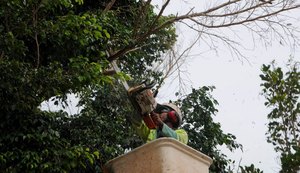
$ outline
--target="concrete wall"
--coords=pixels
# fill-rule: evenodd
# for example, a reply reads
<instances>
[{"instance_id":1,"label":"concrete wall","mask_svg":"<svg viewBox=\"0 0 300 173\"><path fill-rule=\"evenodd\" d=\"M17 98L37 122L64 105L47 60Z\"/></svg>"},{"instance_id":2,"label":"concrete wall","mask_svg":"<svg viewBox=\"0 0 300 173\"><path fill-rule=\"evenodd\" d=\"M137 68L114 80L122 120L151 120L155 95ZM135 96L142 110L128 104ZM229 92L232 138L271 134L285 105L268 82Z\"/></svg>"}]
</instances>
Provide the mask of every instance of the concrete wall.
<instances>
[{"instance_id":1,"label":"concrete wall","mask_svg":"<svg viewBox=\"0 0 300 173\"><path fill-rule=\"evenodd\" d=\"M209 173L208 169L212 162L211 158L184 144L174 139L170 138L160 138L135 149L106 163L105 168L105 173Z\"/></svg>"}]
</instances>

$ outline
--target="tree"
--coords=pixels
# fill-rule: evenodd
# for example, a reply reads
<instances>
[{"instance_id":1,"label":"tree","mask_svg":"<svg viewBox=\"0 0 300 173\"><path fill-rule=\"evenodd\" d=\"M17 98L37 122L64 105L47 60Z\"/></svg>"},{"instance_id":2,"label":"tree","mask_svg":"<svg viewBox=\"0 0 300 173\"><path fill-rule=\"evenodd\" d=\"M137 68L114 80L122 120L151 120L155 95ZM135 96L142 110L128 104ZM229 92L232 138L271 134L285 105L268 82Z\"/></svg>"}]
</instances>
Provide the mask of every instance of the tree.
<instances>
[{"instance_id":1,"label":"tree","mask_svg":"<svg viewBox=\"0 0 300 173\"><path fill-rule=\"evenodd\" d=\"M282 168L281 172L298 172L300 169L300 148L299 144L300 126L299 122L300 108L299 96L300 96L300 82L299 62L294 62L290 61L290 64L287 64L288 70L285 74L281 67L277 67L274 62L270 65L263 65L261 79L263 80L262 87L263 94L267 100L264 104L271 109L271 111L268 115L268 119L271 121L268 124L268 142L273 144L276 151L281 154L281 160Z\"/></svg>"},{"instance_id":2,"label":"tree","mask_svg":"<svg viewBox=\"0 0 300 173\"><path fill-rule=\"evenodd\" d=\"M197 89L192 89L191 93L182 99L178 99L177 103L180 104L184 115L185 115L183 128L188 132L189 136L189 141L188 145L206 154L211 157L214 161L210 168L210 172L215 173L225 172L229 172L228 167L231 162L218 148L220 146L224 145L232 151L238 149L242 149L242 146L235 141L236 137L233 135L224 133L221 129L221 124L213 122L213 117L218 111L215 106L219 103L211 96L211 92L213 91L214 87L204 87Z\"/></svg>"}]
</instances>

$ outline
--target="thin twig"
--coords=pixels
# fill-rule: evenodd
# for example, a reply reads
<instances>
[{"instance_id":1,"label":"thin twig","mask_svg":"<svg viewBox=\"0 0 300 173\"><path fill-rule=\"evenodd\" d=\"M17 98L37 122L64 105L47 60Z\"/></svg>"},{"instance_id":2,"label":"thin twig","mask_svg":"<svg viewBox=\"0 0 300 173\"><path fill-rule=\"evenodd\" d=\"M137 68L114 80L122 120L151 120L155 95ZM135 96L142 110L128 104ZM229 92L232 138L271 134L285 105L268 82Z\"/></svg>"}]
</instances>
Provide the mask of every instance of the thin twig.
<instances>
[{"instance_id":1,"label":"thin twig","mask_svg":"<svg viewBox=\"0 0 300 173\"><path fill-rule=\"evenodd\" d=\"M37 29L38 30L37 26L38 20L38 11L40 7L42 1L40 0L39 0L37 4L32 11L33 12L32 17L33 22L34 34L34 38L36 45L36 49L37 53L36 51L37 57L36 57L37 59L36 68L38 68L40 64L40 47L38 37L38 33Z\"/></svg>"},{"instance_id":2,"label":"thin twig","mask_svg":"<svg viewBox=\"0 0 300 173\"><path fill-rule=\"evenodd\" d=\"M114 4L116 1L117 0L111 0L106 6L103 12L103 14L104 14L111 9Z\"/></svg>"}]
</instances>

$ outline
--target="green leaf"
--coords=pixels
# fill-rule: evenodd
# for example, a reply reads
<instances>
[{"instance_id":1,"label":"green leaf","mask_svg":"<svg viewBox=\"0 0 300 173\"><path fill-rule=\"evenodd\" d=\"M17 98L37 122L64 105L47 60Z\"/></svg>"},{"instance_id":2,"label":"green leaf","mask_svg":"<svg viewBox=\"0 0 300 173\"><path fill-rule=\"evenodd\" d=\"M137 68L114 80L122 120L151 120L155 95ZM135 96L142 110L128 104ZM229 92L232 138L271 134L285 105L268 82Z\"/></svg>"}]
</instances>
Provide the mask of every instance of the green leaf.
<instances>
[{"instance_id":1,"label":"green leaf","mask_svg":"<svg viewBox=\"0 0 300 173\"><path fill-rule=\"evenodd\" d=\"M110 38L110 34L107 32L108 31L104 29L103 31L105 35L108 39Z\"/></svg>"},{"instance_id":2,"label":"green leaf","mask_svg":"<svg viewBox=\"0 0 300 173\"><path fill-rule=\"evenodd\" d=\"M93 155L97 156L96 157L96 159L100 159L100 155L99 151L95 151L94 153L93 151Z\"/></svg>"}]
</instances>

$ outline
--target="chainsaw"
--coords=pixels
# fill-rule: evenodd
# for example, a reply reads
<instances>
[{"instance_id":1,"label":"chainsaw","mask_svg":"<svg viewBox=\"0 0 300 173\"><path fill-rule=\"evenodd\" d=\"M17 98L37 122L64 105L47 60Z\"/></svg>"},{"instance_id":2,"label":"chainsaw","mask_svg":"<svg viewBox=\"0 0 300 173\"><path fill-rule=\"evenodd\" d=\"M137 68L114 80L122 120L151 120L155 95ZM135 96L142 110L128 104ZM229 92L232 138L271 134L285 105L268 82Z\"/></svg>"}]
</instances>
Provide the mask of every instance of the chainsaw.
<instances>
[{"instance_id":1,"label":"chainsaw","mask_svg":"<svg viewBox=\"0 0 300 173\"><path fill-rule=\"evenodd\" d=\"M152 89L154 87L155 83L151 82L149 84L147 80L138 85L131 87L130 88L126 81L122 80L122 83L127 92L128 97L134 108L141 117L146 125L149 129L154 129L156 128L156 124L154 122L151 117L151 112L153 112L156 108L158 104L157 103L155 99L157 92L153 92ZM111 62L113 68L115 72L121 72L115 61Z\"/></svg>"}]
</instances>

